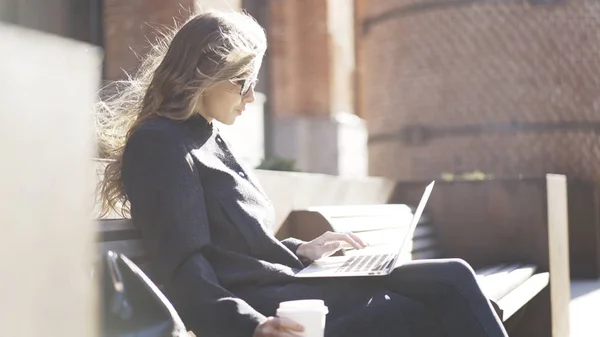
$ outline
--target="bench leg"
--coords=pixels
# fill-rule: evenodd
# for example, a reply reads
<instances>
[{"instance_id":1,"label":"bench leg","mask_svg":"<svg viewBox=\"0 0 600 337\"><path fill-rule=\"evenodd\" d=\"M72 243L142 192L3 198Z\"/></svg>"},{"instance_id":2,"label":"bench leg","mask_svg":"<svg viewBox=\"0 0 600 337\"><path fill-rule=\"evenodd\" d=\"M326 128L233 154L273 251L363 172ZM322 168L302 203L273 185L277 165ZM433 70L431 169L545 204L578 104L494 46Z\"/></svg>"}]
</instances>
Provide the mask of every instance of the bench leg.
<instances>
[{"instance_id":1,"label":"bench leg","mask_svg":"<svg viewBox=\"0 0 600 337\"><path fill-rule=\"evenodd\" d=\"M507 328L510 337L530 337L534 336L539 337L558 337L556 336L552 336L552 324L550 301L550 292L548 287L547 287L532 299L528 304L513 315L505 324L506 330Z\"/></svg>"}]
</instances>

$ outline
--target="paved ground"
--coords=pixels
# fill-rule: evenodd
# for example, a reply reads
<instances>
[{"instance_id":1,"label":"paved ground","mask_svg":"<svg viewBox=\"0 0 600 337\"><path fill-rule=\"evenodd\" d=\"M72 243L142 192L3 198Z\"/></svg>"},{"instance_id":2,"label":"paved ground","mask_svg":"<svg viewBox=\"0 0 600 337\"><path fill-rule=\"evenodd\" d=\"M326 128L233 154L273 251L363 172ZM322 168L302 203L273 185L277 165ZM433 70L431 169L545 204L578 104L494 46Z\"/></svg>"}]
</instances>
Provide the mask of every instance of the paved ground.
<instances>
[{"instance_id":1,"label":"paved ground","mask_svg":"<svg viewBox=\"0 0 600 337\"><path fill-rule=\"evenodd\" d=\"M600 336L600 280L594 281L573 281L571 284L571 301L570 305L571 319L571 337L596 337Z\"/></svg>"}]
</instances>

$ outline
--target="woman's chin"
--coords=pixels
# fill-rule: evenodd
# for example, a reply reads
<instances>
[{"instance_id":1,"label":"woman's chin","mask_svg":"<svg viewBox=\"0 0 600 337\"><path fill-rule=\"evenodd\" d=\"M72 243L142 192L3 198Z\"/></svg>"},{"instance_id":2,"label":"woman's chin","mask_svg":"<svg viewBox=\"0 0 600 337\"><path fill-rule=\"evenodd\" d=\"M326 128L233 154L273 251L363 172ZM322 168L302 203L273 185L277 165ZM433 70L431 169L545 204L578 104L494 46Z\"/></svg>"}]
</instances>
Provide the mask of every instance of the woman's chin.
<instances>
[{"instance_id":1,"label":"woman's chin","mask_svg":"<svg viewBox=\"0 0 600 337\"><path fill-rule=\"evenodd\" d=\"M228 125L232 125L236 123L235 122L237 118L238 117L235 117L229 120L222 124Z\"/></svg>"},{"instance_id":2,"label":"woman's chin","mask_svg":"<svg viewBox=\"0 0 600 337\"><path fill-rule=\"evenodd\" d=\"M232 125L234 124L236 120L239 115L235 115L237 116L230 116L232 117L218 119L218 122L225 125Z\"/></svg>"}]
</instances>

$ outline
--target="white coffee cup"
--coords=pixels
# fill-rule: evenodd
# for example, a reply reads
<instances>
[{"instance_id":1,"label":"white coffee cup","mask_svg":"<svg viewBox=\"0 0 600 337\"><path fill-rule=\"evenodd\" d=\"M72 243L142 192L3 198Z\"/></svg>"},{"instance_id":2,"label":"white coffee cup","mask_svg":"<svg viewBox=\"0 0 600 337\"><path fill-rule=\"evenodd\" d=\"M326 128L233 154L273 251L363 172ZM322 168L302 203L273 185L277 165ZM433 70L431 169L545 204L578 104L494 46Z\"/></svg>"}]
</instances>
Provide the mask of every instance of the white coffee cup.
<instances>
[{"instance_id":1,"label":"white coffee cup","mask_svg":"<svg viewBox=\"0 0 600 337\"><path fill-rule=\"evenodd\" d=\"M328 309L324 304L324 300L317 300L310 299L306 300L302 300L281 302L277 311L277 316L287 318L303 326L305 331L301 333L296 332L296 336L309 337L323 337L325 328L326 316Z\"/></svg>"}]
</instances>

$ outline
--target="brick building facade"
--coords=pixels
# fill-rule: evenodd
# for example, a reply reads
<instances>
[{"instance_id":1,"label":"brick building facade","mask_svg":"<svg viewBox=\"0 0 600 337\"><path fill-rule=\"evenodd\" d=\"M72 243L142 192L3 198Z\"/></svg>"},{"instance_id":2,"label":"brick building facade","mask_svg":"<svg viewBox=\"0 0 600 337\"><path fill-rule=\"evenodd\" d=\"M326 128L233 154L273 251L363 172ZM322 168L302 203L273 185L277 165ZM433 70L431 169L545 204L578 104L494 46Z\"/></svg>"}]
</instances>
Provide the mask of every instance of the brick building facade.
<instances>
[{"instance_id":1,"label":"brick building facade","mask_svg":"<svg viewBox=\"0 0 600 337\"><path fill-rule=\"evenodd\" d=\"M303 171L342 174L364 161L362 121L352 117L356 113L367 121L369 138L369 174L402 179L438 178L442 173L462 173L477 170L497 176L529 175L550 172L563 173L573 178L600 179L600 98L600 78L597 51L600 47L600 4L593 0L551 1L536 5L526 2L487 2L388 0L289 0L283 1L261 0L176 0L172 1L144 0L119 1L115 0L54 0L48 2L48 20L27 21L18 17L28 9L11 1L4 5L3 18L99 44L105 48L105 80L123 79L124 71L133 72L139 62L133 51L143 55L154 26L172 25L174 16L183 19L198 8L247 9L268 29L269 48L257 90L267 95L265 107L265 149L267 155L295 158Z\"/></svg>"},{"instance_id":2,"label":"brick building facade","mask_svg":"<svg viewBox=\"0 0 600 337\"><path fill-rule=\"evenodd\" d=\"M427 3L404 0L356 0L359 74L360 113L369 123L369 138L370 173L398 179L428 179L438 177L444 172L461 173L477 170L497 176L506 176L542 174L549 172L565 174L571 178L600 179L600 60L597 55L600 45L600 4L593 0L560 1L555 4L535 5L525 2L477 2L464 5L436 1Z\"/></svg>"}]
</instances>

